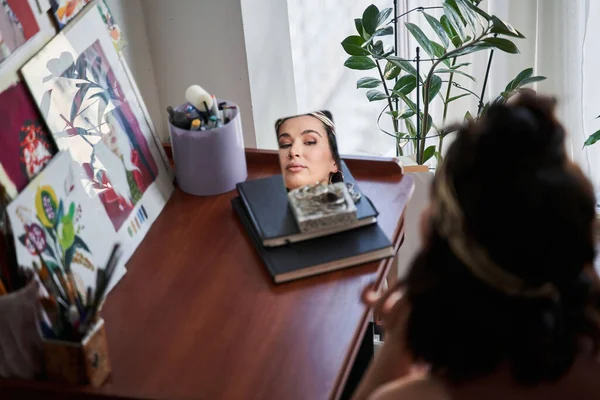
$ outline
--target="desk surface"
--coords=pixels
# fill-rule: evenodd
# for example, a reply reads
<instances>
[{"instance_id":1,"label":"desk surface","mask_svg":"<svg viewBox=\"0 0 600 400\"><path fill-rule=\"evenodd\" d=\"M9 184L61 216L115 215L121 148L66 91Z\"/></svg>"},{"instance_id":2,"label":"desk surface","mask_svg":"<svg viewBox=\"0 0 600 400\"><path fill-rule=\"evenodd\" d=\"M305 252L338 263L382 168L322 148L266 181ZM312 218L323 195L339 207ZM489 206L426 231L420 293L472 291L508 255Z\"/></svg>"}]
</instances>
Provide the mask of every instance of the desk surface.
<instances>
[{"instance_id":1,"label":"desk surface","mask_svg":"<svg viewBox=\"0 0 600 400\"><path fill-rule=\"evenodd\" d=\"M102 312L106 322L109 351L113 372L108 382L100 389L63 387L50 383L0 379L0 392L36 395L46 398L110 398L187 399L323 399L339 395L368 320L368 310L358 301L361 290L372 281L381 282L393 260L385 260L279 285L273 283L229 203L236 191L219 196L202 198L187 195L177 189L128 264L128 273L109 296ZM347 158L346 162L364 193L371 198L380 212L379 224L397 247L403 236L403 211L412 191L414 181L409 177L403 177L399 167L392 162ZM249 180L278 173L278 163L274 153L248 149Z\"/></svg>"}]
</instances>

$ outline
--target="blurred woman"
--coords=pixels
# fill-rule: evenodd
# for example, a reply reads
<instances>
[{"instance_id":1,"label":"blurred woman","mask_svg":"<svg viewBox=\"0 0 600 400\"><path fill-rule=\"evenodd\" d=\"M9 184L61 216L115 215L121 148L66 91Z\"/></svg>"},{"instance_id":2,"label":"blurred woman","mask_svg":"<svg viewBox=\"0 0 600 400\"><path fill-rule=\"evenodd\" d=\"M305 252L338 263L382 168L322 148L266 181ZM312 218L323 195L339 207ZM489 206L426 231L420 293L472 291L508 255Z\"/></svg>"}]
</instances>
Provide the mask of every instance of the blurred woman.
<instances>
[{"instance_id":1,"label":"blurred woman","mask_svg":"<svg viewBox=\"0 0 600 400\"><path fill-rule=\"evenodd\" d=\"M493 105L480 119L461 128L433 182L431 204L422 219L423 248L413 262L406 278L380 297L367 288L362 297L383 318L386 330L384 344L354 395L354 399L450 399L454 400L537 399L600 399L600 367L596 360L600 341L600 282L593 267L595 248L593 233L595 202L592 186L577 166L568 159L564 145L565 131L554 117L554 100L527 94L506 105Z\"/></svg>"}]
</instances>

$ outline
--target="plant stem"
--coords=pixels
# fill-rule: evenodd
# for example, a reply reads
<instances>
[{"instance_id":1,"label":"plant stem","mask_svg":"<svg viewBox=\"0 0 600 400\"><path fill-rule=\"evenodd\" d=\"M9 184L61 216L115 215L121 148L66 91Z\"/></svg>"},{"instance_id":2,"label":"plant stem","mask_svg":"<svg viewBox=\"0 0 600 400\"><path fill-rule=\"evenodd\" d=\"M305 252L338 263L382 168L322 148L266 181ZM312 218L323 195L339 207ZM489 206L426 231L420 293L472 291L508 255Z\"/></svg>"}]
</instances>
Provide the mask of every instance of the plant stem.
<instances>
[{"instance_id":1,"label":"plant stem","mask_svg":"<svg viewBox=\"0 0 600 400\"><path fill-rule=\"evenodd\" d=\"M429 109L429 86L435 69L439 64L445 60L455 56L454 55L465 48L474 44L481 40L487 33L487 28L475 39L445 54L445 57L442 57L435 62L430 69L423 86L424 86L424 105L422 127L421 141L419 146L417 158L421 160L423 153L424 155L425 147L426 135L429 129L428 123Z\"/></svg>"},{"instance_id":2,"label":"plant stem","mask_svg":"<svg viewBox=\"0 0 600 400\"><path fill-rule=\"evenodd\" d=\"M488 61L488 63L484 80L482 88L481 96L480 96L477 115L481 113L483 106L483 101L487 84L488 79L491 65L494 52L494 49L491 49Z\"/></svg>"},{"instance_id":3,"label":"plant stem","mask_svg":"<svg viewBox=\"0 0 600 400\"><path fill-rule=\"evenodd\" d=\"M442 123L442 128L445 126L449 105L448 101L450 97L451 89L453 81L454 72L451 72L449 76L448 84L447 88L446 95L443 112ZM438 150L439 158L441 161L442 155L444 134L442 134L439 139ZM454 67L456 63L458 57L453 57L451 66Z\"/></svg>"},{"instance_id":4,"label":"plant stem","mask_svg":"<svg viewBox=\"0 0 600 400\"><path fill-rule=\"evenodd\" d=\"M398 135L398 120L394 117L393 112L394 111L393 104L391 100L390 93L386 83L384 75L380 65L379 60L375 59L376 65L383 84L383 86L387 99L391 114L392 121L394 130L394 134L396 135L396 148L397 154L401 152L397 135ZM403 154L398 154L401 155Z\"/></svg>"}]
</instances>

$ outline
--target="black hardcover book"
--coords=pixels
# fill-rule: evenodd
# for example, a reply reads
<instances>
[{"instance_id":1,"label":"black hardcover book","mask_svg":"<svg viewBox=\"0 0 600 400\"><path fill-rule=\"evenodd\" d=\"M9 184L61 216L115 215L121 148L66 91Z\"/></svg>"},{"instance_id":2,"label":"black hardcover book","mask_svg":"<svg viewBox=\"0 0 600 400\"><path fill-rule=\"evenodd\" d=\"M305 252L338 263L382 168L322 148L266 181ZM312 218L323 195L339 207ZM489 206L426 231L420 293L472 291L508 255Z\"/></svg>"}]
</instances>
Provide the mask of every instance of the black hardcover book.
<instances>
[{"instance_id":1,"label":"black hardcover book","mask_svg":"<svg viewBox=\"0 0 600 400\"><path fill-rule=\"evenodd\" d=\"M303 233L299 229L292 211L288 204L287 192L285 188L282 175L278 174L270 177L242 182L237 184L237 190L244 204L255 227L258 236L263 246L273 247L323 236L376 223L378 212L368 198L363 194L361 199L357 204L357 222L352 225L314 232ZM342 170L345 182L353 183L355 192L361 190L345 164L342 160Z\"/></svg>"},{"instance_id":2,"label":"black hardcover book","mask_svg":"<svg viewBox=\"0 0 600 400\"><path fill-rule=\"evenodd\" d=\"M348 267L394 256L393 245L377 224L372 224L358 228L330 235L275 247L267 247L263 246L240 196L232 198L232 207L236 212L275 283L281 283Z\"/></svg>"}]
</instances>

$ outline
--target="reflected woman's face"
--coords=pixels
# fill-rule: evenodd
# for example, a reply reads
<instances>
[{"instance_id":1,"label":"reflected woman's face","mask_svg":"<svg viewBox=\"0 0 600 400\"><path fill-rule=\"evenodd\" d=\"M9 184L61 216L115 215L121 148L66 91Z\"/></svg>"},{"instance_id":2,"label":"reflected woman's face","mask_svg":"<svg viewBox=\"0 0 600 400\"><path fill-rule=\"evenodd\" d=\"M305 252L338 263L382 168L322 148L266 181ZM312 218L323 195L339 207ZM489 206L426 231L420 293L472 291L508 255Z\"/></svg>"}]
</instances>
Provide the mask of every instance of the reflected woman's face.
<instances>
[{"instance_id":1,"label":"reflected woman's face","mask_svg":"<svg viewBox=\"0 0 600 400\"><path fill-rule=\"evenodd\" d=\"M303 186L310 185L320 182L328 182L330 174L338 170L329 146L329 140L323 123L315 117L308 115L295 117L287 120L281 125L278 131L279 159L286 188L292 190Z\"/></svg>"}]
</instances>

